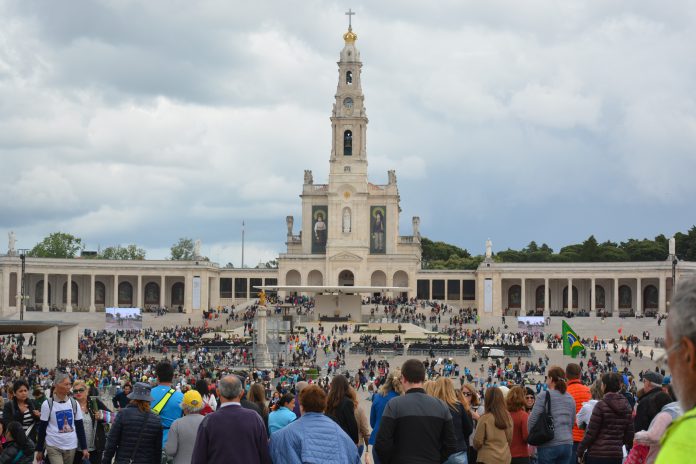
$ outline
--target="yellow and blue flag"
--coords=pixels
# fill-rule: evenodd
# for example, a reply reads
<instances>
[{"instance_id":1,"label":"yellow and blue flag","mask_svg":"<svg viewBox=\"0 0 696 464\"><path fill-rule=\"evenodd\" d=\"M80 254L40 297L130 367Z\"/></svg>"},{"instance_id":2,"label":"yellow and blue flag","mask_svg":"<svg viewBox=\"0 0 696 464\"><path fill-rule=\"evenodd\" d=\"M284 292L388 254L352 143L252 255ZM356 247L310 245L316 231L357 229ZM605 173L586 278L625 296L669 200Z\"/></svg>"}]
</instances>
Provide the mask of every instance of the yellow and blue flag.
<instances>
[{"instance_id":1,"label":"yellow and blue flag","mask_svg":"<svg viewBox=\"0 0 696 464\"><path fill-rule=\"evenodd\" d=\"M582 351L586 348L584 346L580 341L579 337L572 329L567 323L566 321L562 321L563 350L563 355L569 355L574 358Z\"/></svg>"}]
</instances>

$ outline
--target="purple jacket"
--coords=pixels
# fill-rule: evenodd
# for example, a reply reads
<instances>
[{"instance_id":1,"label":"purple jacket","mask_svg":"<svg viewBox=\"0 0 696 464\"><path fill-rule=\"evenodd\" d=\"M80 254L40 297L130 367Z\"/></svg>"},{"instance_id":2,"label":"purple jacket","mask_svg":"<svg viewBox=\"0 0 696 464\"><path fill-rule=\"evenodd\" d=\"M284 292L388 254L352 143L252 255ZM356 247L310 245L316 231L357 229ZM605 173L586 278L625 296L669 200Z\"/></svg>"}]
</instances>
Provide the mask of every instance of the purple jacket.
<instances>
[{"instance_id":1,"label":"purple jacket","mask_svg":"<svg viewBox=\"0 0 696 464\"><path fill-rule=\"evenodd\" d=\"M191 463L196 464L271 464L268 446L268 438L265 426L261 418L257 412L237 405L223 406L212 414L206 415L198 430Z\"/></svg>"}]
</instances>

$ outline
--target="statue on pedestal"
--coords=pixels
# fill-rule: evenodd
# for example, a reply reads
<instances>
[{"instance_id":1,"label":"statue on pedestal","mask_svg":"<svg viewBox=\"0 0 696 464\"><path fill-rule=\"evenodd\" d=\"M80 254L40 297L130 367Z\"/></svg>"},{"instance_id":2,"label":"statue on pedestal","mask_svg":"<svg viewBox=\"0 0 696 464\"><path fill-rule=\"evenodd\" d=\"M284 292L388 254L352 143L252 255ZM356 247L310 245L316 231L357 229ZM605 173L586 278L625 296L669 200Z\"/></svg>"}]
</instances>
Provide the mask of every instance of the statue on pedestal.
<instances>
[{"instance_id":1,"label":"statue on pedestal","mask_svg":"<svg viewBox=\"0 0 696 464\"><path fill-rule=\"evenodd\" d=\"M290 236L292 235L293 231L294 217L292 216L286 216L287 235Z\"/></svg>"},{"instance_id":2,"label":"statue on pedestal","mask_svg":"<svg viewBox=\"0 0 696 464\"><path fill-rule=\"evenodd\" d=\"M492 243L490 239L487 239L486 241L486 245L485 258L487 259L491 259L492 255Z\"/></svg>"},{"instance_id":3,"label":"statue on pedestal","mask_svg":"<svg viewBox=\"0 0 696 464\"><path fill-rule=\"evenodd\" d=\"M198 258L201 257L201 240L196 240L194 244L194 258Z\"/></svg>"},{"instance_id":4,"label":"statue on pedestal","mask_svg":"<svg viewBox=\"0 0 696 464\"><path fill-rule=\"evenodd\" d=\"M14 231L10 231L8 234L8 255L13 256L16 254L16 239Z\"/></svg>"},{"instance_id":5,"label":"statue on pedestal","mask_svg":"<svg viewBox=\"0 0 696 464\"><path fill-rule=\"evenodd\" d=\"M311 170L305 170L304 173L304 183L307 184L313 184L313 175Z\"/></svg>"},{"instance_id":6,"label":"statue on pedestal","mask_svg":"<svg viewBox=\"0 0 696 464\"><path fill-rule=\"evenodd\" d=\"M397 182L396 177L395 170L388 170L388 184L391 185L395 185Z\"/></svg>"},{"instance_id":7,"label":"statue on pedestal","mask_svg":"<svg viewBox=\"0 0 696 464\"><path fill-rule=\"evenodd\" d=\"M412 225L413 233L412 233L414 237L420 238L419 227L420 223L420 219L417 215L412 218Z\"/></svg>"}]
</instances>

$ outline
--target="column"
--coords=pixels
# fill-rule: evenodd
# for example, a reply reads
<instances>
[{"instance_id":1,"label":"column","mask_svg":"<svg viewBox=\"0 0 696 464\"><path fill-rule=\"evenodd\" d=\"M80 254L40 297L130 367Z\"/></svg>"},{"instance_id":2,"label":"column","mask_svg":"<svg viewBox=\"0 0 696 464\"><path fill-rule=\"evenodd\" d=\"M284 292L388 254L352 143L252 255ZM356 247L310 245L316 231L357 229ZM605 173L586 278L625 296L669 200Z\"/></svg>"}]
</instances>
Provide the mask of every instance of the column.
<instances>
[{"instance_id":1,"label":"column","mask_svg":"<svg viewBox=\"0 0 696 464\"><path fill-rule=\"evenodd\" d=\"M658 288L659 299L658 300L658 313L663 315L666 311L666 278L664 275L659 277Z\"/></svg>"},{"instance_id":2,"label":"column","mask_svg":"<svg viewBox=\"0 0 696 464\"><path fill-rule=\"evenodd\" d=\"M526 279L522 278L521 281L521 299L520 316L526 316Z\"/></svg>"},{"instance_id":3,"label":"column","mask_svg":"<svg viewBox=\"0 0 696 464\"><path fill-rule=\"evenodd\" d=\"M160 281L161 279L160 286L160 297L159 306L162 307L166 306L165 304L166 298L165 285L166 279L164 275L162 275Z\"/></svg>"},{"instance_id":4,"label":"column","mask_svg":"<svg viewBox=\"0 0 696 464\"><path fill-rule=\"evenodd\" d=\"M433 300L432 289L433 285L432 284L432 279L429 279L429 291L428 300Z\"/></svg>"},{"instance_id":5,"label":"column","mask_svg":"<svg viewBox=\"0 0 696 464\"><path fill-rule=\"evenodd\" d=\"M591 310L590 308L591 315L596 315L596 301L595 286L596 286L594 277L592 277L591 280L591 292L590 296L591 302L590 301Z\"/></svg>"},{"instance_id":6,"label":"column","mask_svg":"<svg viewBox=\"0 0 696 464\"><path fill-rule=\"evenodd\" d=\"M67 293L66 298L66 302L65 311L68 312L72 312L72 303L71 305L72 297L72 275L68 273L67 278L66 289Z\"/></svg>"},{"instance_id":7,"label":"column","mask_svg":"<svg viewBox=\"0 0 696 464\"><path fill-rule=\"evenodd\" d=\"M190 273L185 276L184 299L184 312L189 313L192 311L192 297L193 277Z\"/></svg>"},{"instance_id":8,"label":"column","mask_svg":"<svg viewBox=\"0 0 696 464\"><path fill-rule=\"evenodd\" d=\"M137 277L137 294L136 303L137 307L142 309L143 307L143 298L142 279L142 275L139 274Z\"/></svg>"},{"instance_id":9,"label":"column","mask_svg":"<svg viewBox=\"0 0 696 464\"><path fill-rule=\"evenodd\" d=\"M0 302L0 313L6 313L9 309L9 292L10 290L9 273L6 269L6 271L2 272L2 277L3 281L2 288L3 289L2 294L2 299Z\"/></svg>"},{"instance_id":10,"label":"column","mask_svg":"<svg viewBox=\"0 0 696 464\"><path fill-rule=\"evenodd\" d=\"M637 280L637 284L636 289L637 287L636 296L636 309L635 314L638 315L642 315L643 313L642 302L642 278L639 277L635 280Z\"/></svg>"},{"instance_id":11,"label":"column","mask_svg":"<svg viewBox=\"0 0 696 464\"><path fill-rule=\"evenodd\" d=\"M118 307L118 276L116 273L114 276L113 297L113 307Z\"/></svg>"},{"instance_id":12,"label":"column","mask_svg":"<svg viewBox=\"0 0 696 464\"><path fill-rule=\"evenodd\" d=\"M613 301L612 316L618 317L619 313L619 279L615 277L614 282L614 288Z\"/></svg>"},{"instance_id":13,"label":"column","mask_svg":"<svg viewBox=\"0 0 696 464\"><path fill-rule=\"evenodd\" d=\"M572 278L568 278L567 306L568 310L568 311L573 312L573 304L572 306L573 299L573 295Z\"/></svg>"},{"instance_id":14,"label":"column","mask_svg":"<svg viewBox=\"0 0 696 464\"><path fill-rule=\"evenodd\" d=\"M90 291L90 298L89 311L92 312L96 312L95 301L95 283L96 285L95 278L95 274L91 274L90 279L91 284Z\"/></svg>"},{"instance_id":15,"label":"column","mask_svg":"<svg viewBox=\"0 0 696 464\"><path fill-rule=\"evenodd\" d=\"M48 273L44 273L43 278L44 283L43 290L43 300L42 311L47 313L50 309L49 304L49 294L48 290L49 284L48 280L49 276Z\"/></svg>"},{"instance_id":16,"label":"column","mask_svg":"<svg viewBox=\"0 0 696 464\"><path fill-rule=\"evenodd\" d=\"M544 282L544 316L547 317L550 315L550 311L549 298L550 293L549 284L549 279L545 277Z\"/></svg>"}]
</instances>

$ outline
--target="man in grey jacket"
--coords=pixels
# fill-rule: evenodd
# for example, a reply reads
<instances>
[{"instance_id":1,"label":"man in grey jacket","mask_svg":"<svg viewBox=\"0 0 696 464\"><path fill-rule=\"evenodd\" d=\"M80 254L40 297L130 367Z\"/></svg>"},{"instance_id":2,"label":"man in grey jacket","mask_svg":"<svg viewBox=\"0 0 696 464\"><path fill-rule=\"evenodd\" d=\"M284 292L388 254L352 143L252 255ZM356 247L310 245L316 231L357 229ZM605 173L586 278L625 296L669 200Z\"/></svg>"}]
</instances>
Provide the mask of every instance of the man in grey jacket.
<instances>
[{"instance_id":1,"label":"man in grey jacket","mask_svg":"<svg viewBox=\"0 0 696 464\"><path fill-rule=\"evenodd\" d=\"M168 439L165 446L165 451L168 456L173 458L174 464L190 464L192 458L193 450L199 426L205 417L199 413L205 405L199 392L195 390L190 390L184 396L181 405L183 416L173 422L169 432Z\"/></svg>"}]
</instances>

